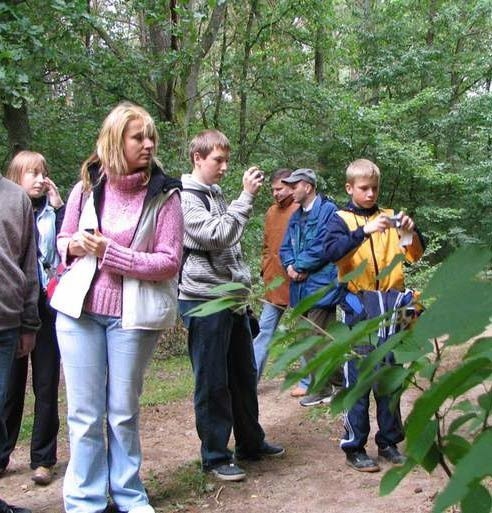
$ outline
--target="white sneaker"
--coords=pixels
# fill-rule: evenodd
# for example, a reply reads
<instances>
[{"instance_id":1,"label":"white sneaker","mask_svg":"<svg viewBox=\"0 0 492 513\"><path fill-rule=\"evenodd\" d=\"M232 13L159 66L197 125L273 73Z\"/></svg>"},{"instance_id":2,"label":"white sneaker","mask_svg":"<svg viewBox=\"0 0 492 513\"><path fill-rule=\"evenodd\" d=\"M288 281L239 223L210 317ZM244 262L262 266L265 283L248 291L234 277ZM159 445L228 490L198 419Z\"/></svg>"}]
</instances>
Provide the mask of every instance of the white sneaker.
<instances>
[{"instance_id":1,"label":"white sneaker","mask_svg":"<svg viewBox=\"0 0 492 513\"><path fill-rule=\"evenodd\" d=\"M153 507L149 504L142 506L138 506L131 509L128 513L155 513L155 511Z\"/></svg>"}]
</instances>

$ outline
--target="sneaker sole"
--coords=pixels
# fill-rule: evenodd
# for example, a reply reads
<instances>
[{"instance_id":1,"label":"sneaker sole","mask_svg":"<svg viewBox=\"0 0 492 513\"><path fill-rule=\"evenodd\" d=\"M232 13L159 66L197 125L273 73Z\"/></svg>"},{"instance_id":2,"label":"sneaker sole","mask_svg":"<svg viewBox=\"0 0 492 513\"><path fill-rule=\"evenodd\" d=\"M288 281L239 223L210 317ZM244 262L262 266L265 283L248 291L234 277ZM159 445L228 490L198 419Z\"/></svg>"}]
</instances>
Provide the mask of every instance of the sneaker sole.
<instances>
[{"instance_id":1,"label":"sneaker sole","mask_svg":"<svg viewBox=\"0 0 492 513\"><path fill-rule=\"evenodd\" d=\"M406 462L393 462L387 459L383 456L379 456L378 459L378 461L385 463L391 464L393 466L398 467L402 467L404 466Z\"/></svg>"},{"instance_id":2,"label":"sneaker sole","mask_svg":"<svg viewBox=\"0 0 492 513\"><path fill-rule=\"evenodd\" d=\"M244 474L227 475L216 472L213 470L209 471L215 478L220 480L223 481L240 481L245 479L247 474L243 473Z\"/></svg>"},{"instance_id":3,"label":"sneaker sole","mask_svg":"<svg viewBox=\"0 0 492 513\"><path fill-rule=\"evenodd\" d=\"M264 458L280 458L284 456L286 452L284 448L282 451L275 453L263 453L251 456L241 456L236 454L235 456L235 460L238 461L248 461L253 462L262 460Z\"/></svg>"},{"instance_id":4,"label":"sneaker sole","mask_svg":"<svg viewBox=\"0 0 492 513\"><path fill-rule=\"evenodd\" d=\"M352 464L348 461L346 460L345 462L347 466L359 472L366 472L370 473L379 472L381 468L377 465L370 467L358 467Z\"/></svg>"},{"instance_id":5,"label":"sneaker sole","mask_svg":"<svg viewBox=\"0 0 492 513\"><path fill-rule=\"evenodd\" d=\"M315 401L305 403L307 402L304 402L300 401L299 404L304 407L308 407L325 404L326 405L330 404L332 400L332 398L331 396Z\"/></svg>"},{"instance_id":6,"label":"sneaker sole","mask_svg":"<svg viewBox=\"0 0 492 513\"><path fill-rule=\"evenodd\" d=\"M285 449L282 449L282 451L276 453L268 454L263 454L262 456L270 458L280 458L284 456L286 452Z\"/></svg>"}]
</instances>

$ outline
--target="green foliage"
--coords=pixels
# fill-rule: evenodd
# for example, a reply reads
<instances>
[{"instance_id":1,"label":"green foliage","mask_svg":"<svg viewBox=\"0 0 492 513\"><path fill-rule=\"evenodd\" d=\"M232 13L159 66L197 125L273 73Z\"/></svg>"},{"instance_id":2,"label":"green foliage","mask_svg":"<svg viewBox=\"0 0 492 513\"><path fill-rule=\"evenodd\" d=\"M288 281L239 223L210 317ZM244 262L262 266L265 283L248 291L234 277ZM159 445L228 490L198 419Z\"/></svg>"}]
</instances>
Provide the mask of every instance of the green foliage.
<instances>
[{"instance_id":1,"label":"green foliage","mask_svg":"<svg viewBox=\"0 0 492 513\"><path fill-rule=\"evenodd\" d=\"M430 244L419 273L440 262L458 246L473 240L492 242L491 147L492 98L490 81L491 3L483 0L414 3L410 1L354 4L344 1L317 0L229 3L213 38L208 29L216 8L225 2L177 2L173 13L168 4L151 0L88 3L82 0L35 0L28 2L0 3L0 96L4 105L26 106L30 124L19 127L30 132L31 146L46 155L53 176L66 196L78 176L81 162L91 153L102 118L119 100L128 99L144 105L157 119L162 142L159 157L174 176L190 168L185 149L190 136L205 127L216 126L226 132L233 145L231 171L224 184L227 196L235 197L241 187L240 175L248 164L260 165L267 173L279 167L313 167L322 174L321 189L344 203L344 170L348 162L361 156L377 160L383 174L380 204L411 212ZM257 276L263 213L271 201L267 190L257 198L254 216L244 236L243 247ZM19 125L11 121L5 129L0 125L0 137L12 142ZM5 166L11 154L7 144L0 145L0 160ZM210 48L206 51L199 45L210 35ZM191 67L197 55L202 55L196 70ZM196 94L189 86L196 78Z\"/></svg>"},{"instance_id":2,"label":"green foliage","mask_svg":"<svg viewBox=\"0 0 492 513\"><path fill-rule=\"evenodd\" d=\"M151 0L86 2L82 0L34 0L27 2L0 2L0 98L4 107L0 135L0 161L4 169L10 157L10 146L21 131L29 134L31 148L45 154L53 177L65 196L77 180L81 162L92 152L102 119L115 104L124 99L143 104L157 120L161 142L158 157L175 177L191 168L185 151L189 137L205 127L217 126L228 134L233 147L230 171L222 184L227 198L238 197L243 170L250 164L258 165L268 173L279 167L311 167L320 172L320 190L334 196L339 204L346 202L344 170L349 161L362 156L376 160L383 174L379 204L411 213L428 242L424 259L407 272L411 286L423 290L427 311L412 332L406 332L392 342L398 360L409 372L385 372L389 389L412 381L436 384L441 382L441 342L433 339L449 333L444 353L461 344L490 318L490 289L476 274L487 265L487 254L471 251L466 262L461 255L441 269L440 263L458 248L476 242L492 243L491 137L492 109L490 50L492 39L492 3L486 0L431 2L357 2L321 0L283 0L275 2L229 2L213 38L209 26L219 1L177 2L173 13L168 3ZM457 465L465 446L457 437L463 429L477 437L487 422L487 390L480 402L433 396L438 412L451 401L456 416L441 445L431 444L419 461L429 469L442 457ZM271 200L267 185L255 202L255 211L241 242L256 281L258 281L263 215ZM336 360L354 355L353 346L375 327L370 322L348 332L336 332ZM473 384L472 369L490 360L490 354L477 343L473 348L480 356L467 355L462 364L466 368L447 383L461 381L458 392ZM296 313L282 321L286 341L295 340ZM12 116L4 106L26 107L29 124ZM473 489L477 498L483 497L483 488L470 486L470 493L461 507L472 508ZM290 346L283 355L283 364L291 365L299 351ZM255 303L261 293L255 281L251 303ZM370 382L370 368L365 366L364 387ZM241 291L228 291L237 299L246 300ZM430 439L434 425L429 420L425 432ZM328 369L319 361L318 378ZM441 420L434 419L436 432L442 429ZM214 307L230 307L229 298ZM349 394L342 400L349 404L355 396ZM201 43L210 41L207 51Z\"/></svg>"},{"instance_id":3,"label":"green foliage","mask_svg":"<svg viewBox=\"0 0 492 513\"><path fill-rule=\"evenodd\" d=\"M492 284L484 279L482 272L490 262L491 252L483 247L471 246L457 251L439 267L425 289L422 296L426 310L413 329L401 332L360 362L360 380L353 388L339 395L332 404L332 411L337 412L350 407L356 399L376 382L389 393L397 395L414 384L421 392L405 422L407 463L404 467L390 470L381 481L381 494L390 493L417 464L431 472L440 464L450 476L449 483L436 500L434 513L440 513L453 504L460 503L463 512L490 511L490 493L483 484L492 474L492 451L490 421L492 406L492 342L490 338L479 338L470 344L468 340L481 334L490 322L492 309ZM320 377L327 376L337 368L344 353L350 358L357 356L352 353L355 346L371 337L382 318L360 323L350 332L345 334L338 328L325 336L336 339L320 352L310 370ZM297 349L308 345L306 339L293 343L278 361L274 370L279 371L285 368L289 355L295 356ZM402 366L390 368L375 366L390 349ZM308 373L306 369L296 372L296 377ZM452 352L460 350L460 357ZM466 352L460 346L469 348Z\"/></svg>"},{"instance_id":4,"label":"green foliage","mask_svg":"<svg viewBox=\"0 0 492 513\"><path fill-rule=\"evenodd\" d=\"M381 494L389 494L414 467L420 466L430 473L440 465L450 478L448 484L437 497L433 512L441 513L454 504L460 503L463 513L489 511L491 502L490 492L485 486L492 474L492 444L490 418L492 411L492 338L479 337L490 323L492 308L492 283L483 272L489 266L492 252L483 246L468 246L457 250L436 271L421 295L426 309L412 328L398 333L364 357L358 356L357 347L377 339L376 333L379 325L387 322L391 313L356 324L352 330L341 324L333 325L327 333L317 328L318 334L313 334L313 325L303 315L316 301L317 296L309 297L284 315L274 338L272 354L276 356L271 373L287 372L285 386L289 386L303 376L311 374L315 377L314 390L321 388L328 378L348 359L359 358L359 379L353 387L338 394L331 405L331 413L336 414L351 407L357 399L377 383L380 390L396 399L409 387L416 387L419 393L405 422L407 463L402 467L390 469L381 480ZM201 315L230 307L232 303L223 301L209 301L200 310ZM314 349L316 355L301 369L292 366L302 354ZM391 351L398 365L392 366L380 364ZM231 301L239 286L231 284L226 287ZM241 298L241 305L248 300Z\"/></svg>"}]
</instances>

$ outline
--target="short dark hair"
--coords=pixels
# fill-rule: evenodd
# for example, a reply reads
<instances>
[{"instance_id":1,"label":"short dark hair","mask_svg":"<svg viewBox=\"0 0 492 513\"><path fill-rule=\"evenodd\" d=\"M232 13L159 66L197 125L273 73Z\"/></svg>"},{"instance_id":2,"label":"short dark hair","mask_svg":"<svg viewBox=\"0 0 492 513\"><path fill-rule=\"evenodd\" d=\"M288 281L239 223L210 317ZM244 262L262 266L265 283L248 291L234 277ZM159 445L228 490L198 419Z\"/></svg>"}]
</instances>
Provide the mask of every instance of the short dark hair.
<instances>
[{"instance_id":1,"label":"short dark hair","mask_svg":"<svg viewBox=\"0 0 492 513\"><path fill-rule=\"evenodd\" d=\"M292 169L284 168L280 168L273 172L271 176L270 181L272 183L277 180L281 180L281 179L289 177L293 171Z\"/></svg>"}]
</instances>

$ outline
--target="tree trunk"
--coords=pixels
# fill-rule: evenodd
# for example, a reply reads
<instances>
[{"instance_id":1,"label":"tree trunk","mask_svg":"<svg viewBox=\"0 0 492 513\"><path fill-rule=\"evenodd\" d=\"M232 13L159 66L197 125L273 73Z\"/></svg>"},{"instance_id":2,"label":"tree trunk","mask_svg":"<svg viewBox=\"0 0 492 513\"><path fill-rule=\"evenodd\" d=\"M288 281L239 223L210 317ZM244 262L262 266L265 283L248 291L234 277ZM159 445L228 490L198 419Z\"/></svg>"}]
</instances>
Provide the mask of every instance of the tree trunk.
<instances>
[{"instance_id":1,"label":"tree trunk","mask_svg":"<svg viewBox=\"0 0 492 513\"><path fill-rule=\"evenodd\" d=\"M248 97L247 93L248 85L247 80L248 76L250 59L252 47L252 37L251 37L254 19L257 13L258 1L256 0L252 0L246 28L246 32L244 38L245 43L244 44L243 59L241 69L241 80L239 88L240 107L239 112L239 118L238 159L241 164L245 164L247 157L247 128L246 124L247 116L247 101Z\"/></svg>"},{"instance_id":2,"label":"tree trunk","mask_svg":"<svg viewBox=\"0 0 492 513\"><path fill-rule=\"evenodd\" d=\"M214 112L213 117L213 126L218 129L220 128L220 112L222 104L224 88L224 80L223 76L224 68L225 57L227 49L227 33L225 29L227 25L227 9L224 14L224 26L221 49L219 67L218 71L216 96Z\"/></svg>"},{"instance_id":3,"label":"tree trunk","mask_svg":"<svg viewBox=\"0 0 492 513\"><path fill-rule=\"evenodd\" d=\"M8 137L8 146L11 157L15 156L18 152L29 148L31 140L31 133L27 105L24 101L21 106L17 108L7 104L3 104L3 123L7 131Z\"/></svg>"},{"instance_id":4,"label":"tree trunk","mask_svg":"<svg viewBox=\"0 0 492 513\"><path fill-rule=\"evenodd\" d=\"M321 85L324 81L324 66L325 64L324 59L324 55L323 44L325 37L325 33L324 28L320 23L316 30L316 36L314 54L314 72L315 80L316 84Z\"/></svg>"},{"instance_id":5,"label":"tree trunk","mask_svg":"<svg viewBox=\"0 0 492 513\"><path fill-rule=\"evenodd\" d=\"M227 2L224 2L215 6L206 29L203 34L196 48L195 54L191 64L186 78L185 87L185 114L184 125L186 131L194 115L196 102L198 98L198 82L201 66L204 59L210 50L217 37L218 32L224 20L226 10Z\"/></svg>"},{"instance_id":6,"label":"tree trunk","mask_svg":"<svg viewBox=\"0 0 492 513\"><path fill-rule=\"evenodd\" d=\"M159 80L158 78L155 84L157 99L159 117L160 121L175 122L174 99L174 94L175 80L167 71L163 62L162 56L166 54L171 50L178 51L178 40L174 34L174 30L178 22L178 15L176 9L176 0L169 0L168 22L165 29L156 24L152 24L149 29L149 40L147 43L157 61L162 69ZM142 32L145 30L142 25Z\"/></svg>"}]
</instances>

